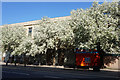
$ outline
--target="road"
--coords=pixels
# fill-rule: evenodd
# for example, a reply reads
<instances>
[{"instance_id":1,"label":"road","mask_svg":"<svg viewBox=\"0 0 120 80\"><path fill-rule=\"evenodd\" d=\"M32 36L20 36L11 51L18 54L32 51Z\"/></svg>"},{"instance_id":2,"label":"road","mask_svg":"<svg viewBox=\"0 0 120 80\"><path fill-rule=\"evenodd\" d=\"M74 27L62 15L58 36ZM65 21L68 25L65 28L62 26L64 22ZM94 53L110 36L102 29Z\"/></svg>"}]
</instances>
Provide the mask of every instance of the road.
<instances>
[{"instance_id":1,"label":"road","mask_svg":"<svg viewBox=\"0 0 120 80\"><path fill-rule=\"evenodd\" d=\"M96 79L99 80L116 80L120 79L119 72L105 71L95 72L91 70L80 70L66 69L56 68L40 67L31 67L15 66L10 65L8 66L2 66L2 80L6 80L11 79L11 80L15 79L13 80L21 79L19 80L23 79L21 80L26 79L24 80L28 79L30 80L30 79L34 80L32 79L45 79L60 80L78 80L82 79L91 80L95 79L96 80Z\"/></svg>"}]
</instances>

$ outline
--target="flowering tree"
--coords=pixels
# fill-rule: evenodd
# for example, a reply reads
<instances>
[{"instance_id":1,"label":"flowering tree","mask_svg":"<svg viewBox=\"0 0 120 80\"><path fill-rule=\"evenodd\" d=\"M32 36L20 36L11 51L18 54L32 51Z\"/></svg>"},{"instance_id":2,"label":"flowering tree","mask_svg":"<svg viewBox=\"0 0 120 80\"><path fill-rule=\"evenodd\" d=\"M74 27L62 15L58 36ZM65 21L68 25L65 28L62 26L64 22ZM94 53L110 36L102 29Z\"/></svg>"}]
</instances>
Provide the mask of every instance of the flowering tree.
<instances>
[{"instance_id":1,"label":"flowering tree","mask_svg":"<svg viewBox=\"0 0 120 80\"><path fill-rule=\"evenodd\" d=\"M0 39L2 43L3 44L1 44L4 51L5 53L6 51L6 58L5 59L7 63L8 60L10 58L8 57L12 54L10 53L14 51L16 47L18 47L23 40L26 36L26 32L24 28L20 26L15 26L5 25L5 26L1 28L1 32L2 38Z\"/></svg>"},{"instance_id":2,"label":"flowering tree","mask_svg":"<svg viewBox=\"0 0 120 80\"><path fill-rule=\"evenodd\" d=\"M98 2L94 2L92 7L88 9L85 10L81 9L73 10L71 13L71 19L67 19L63 20L59 19L55 20L45 17L40 21L38 25L34 26L33 31L33 38L26 36L26 28L24 28L21 26L13 26L7 25L0 29L2 29L1 31L2 37L0 40L2 44L1 45L5 51L12 53L12 55L22 55L22 54L35 56L37 54L46 54L46 52L50 49L56 51L59 49L67 49L71 47L74 48L97 48L100 53L104 52L107 53L118 53L120 48L119 43L120 45L120 39L119 34L120 36L120 30L118 26L119 25L118 23L120 11L118 7L118 2L110 2L112 3L105 2L102 4L98 4Z\"/></svg>"},{"instance_id":3,"label":"flowering tree","mask_svg":"<svg viewBox=\"0 0 120 80\"><path fill-rule=\"evenodd\" d=\"M26 55L31 55L30 52L32 48L33 40L29 37L28 37L24 39L19 46L15 48L15 49L12 53L12 55L16 56L17 55L22 55L23 56L24 66L26 66L26 62L27 58L26 60Z\"/></svg>"},{"instance_id":4,"label":"flowering tree","mask_svg":"<svg viewBox=\"0 0 120 80\"><path fill-rule=\"evenodd\" d=\"M14 51L13 50L12 55L20 55L25 54L29 55L31 49L32 43L32 42L31 38L27 37L29 38L25 38L18 47L16 47Z\"/></svg>"},{"instance_id":5,"label":"flowering tree","mask_svg":"<svg viewBox=\"0 0 120 80\"><path fill-rule=\"evenodd\" d=\"M117 54L118 53L120 48L119 45L119 36L120 34L118 26L118 19L117 14L119 13L118 8L118 2L113 2L109 3L105 2L104 3L100 5L100 4L97 3L99 2L94 2L92 7L88 9L84 10L82 9L78 9L75 11L74 9L71 13L72 20L71 23L72 28L73 26L75 37L75 44L76 46L82 48L80 47L93 48L97 48L99 52L100 51L103 51L107 53L113 53Z\"/></svg>"},{"instance_id":6,"label":"flowering tree","mask_svg":"<svg viewBox=\"0 0 120 80\"><path fill-rule=\"evenodd\" d=\"M75 35L72 33L72 30L68 23L62 20L59 20L55 21L51 20L48 18L43 18L41 22L40 21L39 26L35 26L34 29L34 40L36 45L40 46L44 45L44 48L45 46L48 50L48 48L53 49L56 47L58 48L58 46L62 48L64 44L70 44L70 38L72 41L72 37Z\"/></svg>"},{"instance_id":7,"label":"flowering tree","mask_svg":"<svg viewBox=\"0 0 120 80\"><path fill-rule=\"evenodd\" d=\"M0 28L0 48L2 48L2 42L1 37L2 39L2 28Z\"/></svg>"},{"instance_id":8,"label":"flowering tree","mask_svg":"<svg viewBox=\"0 0 120 80\"><path fill-rule=\"evenodd\" d=\"M60 19L56 20L52 20L48 18L43 18L39 24L39 26L35 26L33 32L34 30L34 36L33 34L34 38L33 37L34 41L34 45L32 50L33 52L31 53L34 53L35 50L35 53L47 53L45 52L49 49L53 49L55 51L58 49L63 48L65 49L66 48L71 45L72 45L72 39L74 35L72 31L72 29L69 25L68 23L70 22L67 20L58 20Z\"/></svg>"},{"instance_id":9,"label":"flowering tree","mask_svg":"<svg viewBox=\"0 0 120 80\"><path fill-rule=\"evenodd\" d=\"M2 30L1 34L2 32L2 36L1 40L3 44L2 45L4 49L5 50L9 51L13 51L16 47L18 47L23 40L26 36L26 32L24 28L20 26L11 26L7 25L3 27L2 26Z\"/></svg>"}]
</instances>

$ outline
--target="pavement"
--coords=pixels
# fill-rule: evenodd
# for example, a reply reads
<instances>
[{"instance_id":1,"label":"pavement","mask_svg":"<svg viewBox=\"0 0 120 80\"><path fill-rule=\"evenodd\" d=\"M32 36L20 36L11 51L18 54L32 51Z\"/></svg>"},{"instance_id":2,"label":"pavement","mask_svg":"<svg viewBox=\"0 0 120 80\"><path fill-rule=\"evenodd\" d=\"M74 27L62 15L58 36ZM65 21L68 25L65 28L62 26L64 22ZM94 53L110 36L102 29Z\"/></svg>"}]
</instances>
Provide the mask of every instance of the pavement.
<instances>
[{"instance_id":1,"label":"pavement","mask_svg":"<svg viewBox=\"0 0 120 80\"><path fill-rule=\"evenodd\" d=\"M31 67L29 66L34 67L42 67L55 68L68 69L74 69L72 68L64 68L64 66L60 66L48 65L26 65L26 67ZM104 68L99 70L103 71L107 71L120 72L120 70L116 69ZM4 62L0 62L0 65L6 65L6 63ZM18 64L15 66L24 66L24 64ZM16 65L13 63L8 63L8 65ZM91 68L89 68L89 70L94 70ZM84 69L79 69L82 70Z\"/></svg>"},{"instance_id":2,"label":"pavement","mask_svg":"<svg viewBox=\"0 0 120 80\"><path fill-rule=\"evenodd\" d=\"M17 66L14 66L14 64L8 64L8 66L5 65L5 63L2 63L2 80L16 80L20 79L21 80L27 80L27 79L31 80L35 79L33 80L50 80L48 79L55 80L92 80L94 79L97 80L95 79L100 80L120 80L120 72L116 70L105 69L101 69L101 71L97 72L93 71L92 69L88 70L79 69L65 68L62 66L54 66L42 65L38 66L32 65L27 65L27 67L24 67L23 64L18 66L18 63Z\"/></svg>"}]
</instances>

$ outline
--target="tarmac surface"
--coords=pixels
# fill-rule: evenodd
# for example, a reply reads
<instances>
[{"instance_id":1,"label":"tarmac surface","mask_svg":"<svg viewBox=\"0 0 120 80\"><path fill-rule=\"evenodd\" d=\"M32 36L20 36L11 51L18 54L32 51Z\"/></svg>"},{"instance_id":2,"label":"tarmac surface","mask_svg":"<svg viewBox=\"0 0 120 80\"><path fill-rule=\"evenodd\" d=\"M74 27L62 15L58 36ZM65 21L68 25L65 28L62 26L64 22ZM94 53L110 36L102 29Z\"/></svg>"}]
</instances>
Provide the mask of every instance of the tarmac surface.
<instances>
[{"instance_id":1,"label":"tarmac surface","mask_svg":"<svg viewBox=\"0 0 120 80\"><path fill-rule=\"evenodd\" d=\"M95 79L100 80L120 80L120 71L118 70L102 69L100 69L102 70L98 72L91 70L93 69L88 70L84 69L79 69L65 68L62 66L50 66L44 65L42 66L28 65L25 67L22 65L13 66L15 65L13 64L8 64L8 66L6 66L3 62L2 65L2 80L16 80L20 79L21 80L43 80L41 79L46 80L50 80L48 79L55 80L95 80L93 79L97 80Z\"/></svg>"}]
</instances>

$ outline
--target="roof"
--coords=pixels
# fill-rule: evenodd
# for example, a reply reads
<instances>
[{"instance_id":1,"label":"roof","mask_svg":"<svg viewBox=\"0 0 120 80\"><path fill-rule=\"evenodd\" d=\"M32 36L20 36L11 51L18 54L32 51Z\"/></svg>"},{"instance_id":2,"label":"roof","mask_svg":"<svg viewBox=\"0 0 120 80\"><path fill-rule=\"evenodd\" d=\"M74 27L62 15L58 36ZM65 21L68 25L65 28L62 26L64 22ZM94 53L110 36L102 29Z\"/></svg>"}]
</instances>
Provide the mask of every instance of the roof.
<instances>
[{"instance_id":1,"label":"roof","mask_svg":"<svg viewBox=\"0 0 120 80\"><path fill-rule=\"evenodd\" d=\"M7 24L12 26L13 24L13 26L15 25L19 25L23 26L21 25L25 26L34 25L38 24L41 20L34 20L36 21L31 21L19 23L11 24ZM59 20L57 19L61 20L70 19L72 17L68 16L64 16L66 17L62 17L50 18L52 20ZM2 26L4 25L0 26L0 27L4 27Z\"/></svg>"}]
</instances>

